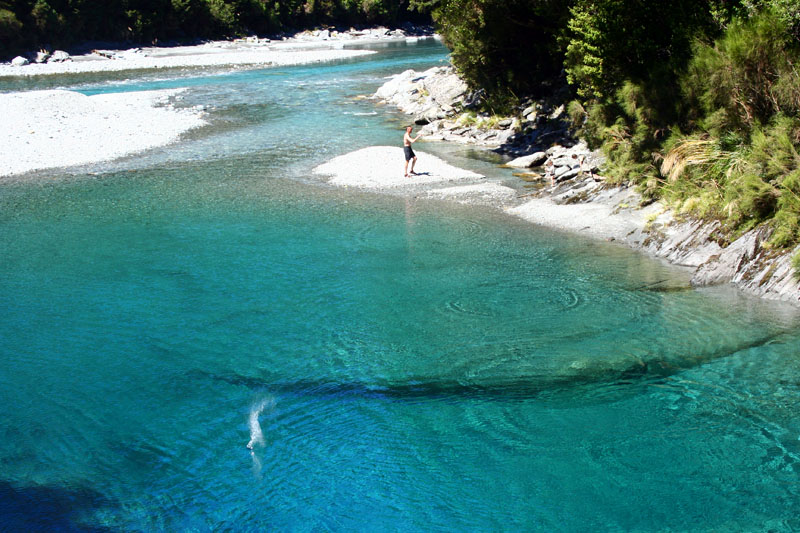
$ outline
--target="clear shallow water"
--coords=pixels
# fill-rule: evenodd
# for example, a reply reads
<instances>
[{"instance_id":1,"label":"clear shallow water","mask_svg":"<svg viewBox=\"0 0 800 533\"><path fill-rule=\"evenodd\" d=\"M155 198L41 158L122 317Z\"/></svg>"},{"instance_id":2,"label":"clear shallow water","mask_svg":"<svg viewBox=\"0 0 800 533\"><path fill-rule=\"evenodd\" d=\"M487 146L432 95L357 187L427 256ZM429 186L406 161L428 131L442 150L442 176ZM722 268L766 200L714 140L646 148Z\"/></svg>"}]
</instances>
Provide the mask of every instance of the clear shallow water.
<instances>
[{"instance_id":1,"label":"clear shallow water","mask_svg":"<svg viewBox=\"0 0 800 533\"><path fill-rule=\"evenodd\" d=\"M800 511L797 479L800 457L800 332L796 314L724 289L686 291L686 274L618 247L546 231L486 210L340 191L315 184L308 171L319 161L369 144L394 143L399 136L394 117L353 96L373 92L383 75L440 61L441 47L388 48L371 60L218 76L217 83L198 83L184 94L187 105L210 105L212 125L175 146L93 169L102 175L65 174L0 188L0 357L0 529L17 530L586 530L797 530Z\"/></svg>"}]
</instances>

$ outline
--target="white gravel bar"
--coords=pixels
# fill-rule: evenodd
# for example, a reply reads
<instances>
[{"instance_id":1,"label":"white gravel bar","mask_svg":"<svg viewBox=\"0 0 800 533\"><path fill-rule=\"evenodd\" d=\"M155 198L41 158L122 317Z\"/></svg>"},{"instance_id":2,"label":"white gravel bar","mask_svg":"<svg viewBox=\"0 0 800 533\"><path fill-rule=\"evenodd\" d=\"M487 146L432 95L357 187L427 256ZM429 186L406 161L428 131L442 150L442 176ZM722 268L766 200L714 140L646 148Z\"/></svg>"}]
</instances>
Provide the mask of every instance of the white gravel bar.
<instances>
[{"instance_id":1,"label":"white gravel bar","mask_svg":"<svg viewBox=\"0 0 800 533\"><path fill-rule=\"evenodd\" d=\"M106 94L87 96L77 92L62 90L50 90L0 94L0 109L3 115L3 126L0 130L0 177L6 177L37 170L78 165L111 160L176 141L186 131L206 124L199 111L184 109L177 109L168 104L171 96L180 93L181 89Z\"/></svg>"},{"instance_id":2,"label":"white gravel bar","mask_svg":"<svg viewBox=\"0 0 800 533\"><path fill-rule=\"evenodd\" d=\"M87 164L111 160L174 142L184 133L206 123L200 111L173 108L167 101L180 90L136 92L89 96L67 90L48 90L0 94L0 108L4 124L0 131L0 178L46 169ZM324 62L372 54L371 50L344 50L341 42L318 42L306 43L294 39L279 43L253 43L218 41L200 45L164 48L156 47L123 51L110 51L70 57L70 61L14 66L8 63L0 64L0 77L33 77L42 75L69 74L191 67L254 67L283 66Z\"/></svg>"},{"instance_id":3,"label":"white gravel bar","mask_svg":"<svg viewBox=\"0 0 800 533\"><path fill-rule=\"evenodd\" d=\"M436 156L415 149L418 159L415 170L419 174L407 177L404 176L404 153L402 147L376 146L362 149L337 157L315 168L313 173L330 176L329 183L333 185L374 190L387 190L407 188L417 188L421 185L429 185L453 182L464 180L482 180L482 175L450 165Z\"/></svg>"},{"instance_id":4,"label":"white gravel bar","mask_svg":"<svg viewBox=\"0 0 800 533\"><path fill-rule=\"evenodd\" d=\"M376 52L368 50L320 49L275 50L267 46L232 49L228 46L208 46L204 45L166 49L149 49L139 52L120 53L113 59L94 54L73 57L71 61L56 63L31 64L23 66L13 66L8 63L0 64L0 77L17 76L29 77L33 76L72 73L114 72L118 71L192 67L257 66L282 66L317 63L368 55Z\"/></svg>"}]
</instances>

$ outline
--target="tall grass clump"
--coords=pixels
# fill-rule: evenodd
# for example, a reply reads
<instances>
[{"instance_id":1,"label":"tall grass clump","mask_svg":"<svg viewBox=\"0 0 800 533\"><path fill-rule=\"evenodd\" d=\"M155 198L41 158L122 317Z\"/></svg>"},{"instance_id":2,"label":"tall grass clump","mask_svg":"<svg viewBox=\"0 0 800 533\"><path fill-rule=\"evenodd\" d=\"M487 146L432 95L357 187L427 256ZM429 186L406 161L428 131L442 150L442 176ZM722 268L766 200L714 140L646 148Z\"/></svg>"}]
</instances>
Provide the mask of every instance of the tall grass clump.
<instances>
[{"instance_id":1,"label":"tall grass clump","mask_svg":"<svg viewBox=\"0 0 800 533\"><path fill-rule=\"evenodd\" d=\"M712 42L696 41L691 59L684 72L661 88L651 82L625 81L611 98L574 107L573 124L582 119L579 132L592 146L601 146L608 159L607 173L612 183L626 182L636 184L647 197L661 197L679 210L700 218L720 221L726 237L732 239L753 228L768 224L772 231L767 246L786 248L800 243L800 72L800 41L795 39L785 16L771 9L766 9L750 18L733 20L719 38Z\"/></svg>"},{"instance_id":2,"label":"tall grass clump","mask_svg":"<svg viewBox=\"0 0 800 533\"><path fill-rule=\"evenodd\" d=\"M788 247L800 241L800 133L800 119L778 115L766 127L756 126L746 139L731 133L721 138L705 134L687 137L676 142L663 159L660 169L667 182L662 191L664 197L691 214L704 218L711 218L723 221L731 238L764 223L770 224L773 229L769 244L776 247Z\"/></svg>"},{"instance_id":3,"label":"tall grass clump","mask_svg":"<svg viewBox=\"0 0 800 533\"><path fill-rule=\"evenodd\" d=\"M718 135L730 130L748 131L759 124L765 124L776 114L795 115L800 111L800 79L796 68L798 57L798 43L791 35L785 21L774 11L768 10L747 20L734 19L722 37L712 44L697 43L687 74L683 78L684 97L693 103L699 116L700 127Z\"/></svg>"}]
</instances>

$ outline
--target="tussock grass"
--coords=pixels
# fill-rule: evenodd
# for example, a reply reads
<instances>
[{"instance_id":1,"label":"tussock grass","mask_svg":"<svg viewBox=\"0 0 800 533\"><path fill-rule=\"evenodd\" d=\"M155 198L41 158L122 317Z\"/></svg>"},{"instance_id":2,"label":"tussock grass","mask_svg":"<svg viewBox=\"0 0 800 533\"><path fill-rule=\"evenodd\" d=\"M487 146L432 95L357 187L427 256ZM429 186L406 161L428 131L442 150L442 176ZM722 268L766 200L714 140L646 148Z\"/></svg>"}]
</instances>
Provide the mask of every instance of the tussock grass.
<instances>
[{"instance_id":1,"label":"tussock grass","mask_svg":"<svg viewBox=\"0 0 800 533\"><path fill-rule=\"evenodd\" d=\"M591 146L600 146L607 157L607 173L610 183L634 183L646 197L662 199L679 213L721 222L723 237L730 241L749 230L766 224L773 230L766 246L785 250L800 244L800 70L800 49L775 13L767 10L749 19L734 21L715 43L697 43L689 68L678 81L682 92L673 107L646 84L626 80L613 96L582 105L576 102L569 107L571 121ZM800 267L799 252L792 261L795 268Z\"/></svg>"}]
</instances>

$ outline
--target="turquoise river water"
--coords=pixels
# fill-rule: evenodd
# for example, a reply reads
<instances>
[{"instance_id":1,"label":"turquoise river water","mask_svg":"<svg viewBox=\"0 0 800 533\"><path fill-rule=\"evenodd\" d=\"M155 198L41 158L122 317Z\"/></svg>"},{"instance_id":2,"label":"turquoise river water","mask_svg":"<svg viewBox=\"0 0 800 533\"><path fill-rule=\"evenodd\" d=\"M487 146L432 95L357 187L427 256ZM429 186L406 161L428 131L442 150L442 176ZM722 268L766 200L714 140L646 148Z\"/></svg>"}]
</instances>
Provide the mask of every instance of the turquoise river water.
<instances>
[{"instance_id":1,"label":"turquoise river water","mask_svg":"<svg viewBox=\"0 0 800 533\"><path fill-rule=\"evenodd\" d=\"M185 136L179 143L112 163L45 172L0 186L0 531L800 531L800 320L792 309L746 297L729 288L689 290L685 272L615 245L548 231L490 209L333 189L311 174L313 166L348 151L375 144L399 144L403 117L358 96L373 93L388 74L442 64L447 51L435 41L381 46L378 55L328 64L256 70L180 70L3 82L2 91L61 86L90 94L187 86L181 105L207 105L210 125ZM463 147L429 144L420 148L503 180L505 172Z\"/></svg>"}]
</instances>

